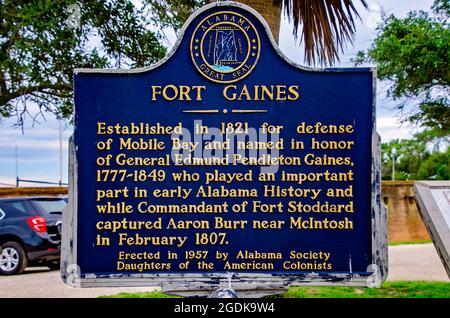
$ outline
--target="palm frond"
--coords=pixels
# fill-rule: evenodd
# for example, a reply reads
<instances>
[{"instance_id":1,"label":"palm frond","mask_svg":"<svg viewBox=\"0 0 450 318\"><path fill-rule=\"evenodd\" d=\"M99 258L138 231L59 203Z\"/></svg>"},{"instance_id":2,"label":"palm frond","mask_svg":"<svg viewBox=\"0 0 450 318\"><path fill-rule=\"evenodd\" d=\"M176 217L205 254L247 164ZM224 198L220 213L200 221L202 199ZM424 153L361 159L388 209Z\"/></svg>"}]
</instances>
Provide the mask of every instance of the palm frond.
<instances>
[{"instance_id":1,"label":"palm frond","mask_svg":"<svg viewBox=\"0 0 450 318\"><path fill-rule=\"evenodd\" d=\"M316 62L322 65L331 65L339 60L339 52L343 50L347 42L351 43L354 39L355 31L355 17L360 18L352 0L283 0L284 4L285 12L290 21L293 21L294 27L293 33L297 40L300 27L302 29L300 39L305 44L305 61L309 64L316 64ZM365 0L360 0L365 8L367 8L367 4Z\"/></svg>"}]
</instances>

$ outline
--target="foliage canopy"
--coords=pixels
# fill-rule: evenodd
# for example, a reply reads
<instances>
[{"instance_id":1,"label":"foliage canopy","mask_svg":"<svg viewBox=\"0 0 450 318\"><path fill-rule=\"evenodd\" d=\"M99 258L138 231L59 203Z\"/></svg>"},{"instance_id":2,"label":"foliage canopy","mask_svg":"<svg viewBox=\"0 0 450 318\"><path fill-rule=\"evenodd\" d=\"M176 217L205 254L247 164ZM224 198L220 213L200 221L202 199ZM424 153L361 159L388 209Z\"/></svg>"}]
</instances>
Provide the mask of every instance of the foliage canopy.
<instances>
[{"instance_id":1,"label":"foliage canopy","mask_svg":"<svg viewBox=\"0 0 450 318\"><path fill-rule=\"evenodd\" d=\"M449 99L450 69L450 31L449 27L450 9L450 0L436 0L430 13L422 11L411 11L406 18L400 19L392 15L385 16L378 30L378 34L371 47L365 52L359 52L355 61L358 65L368 61L377 64L379 79L389 81L391 85L387 95L398 101L398 109L403 110L404 119L446 132L450 132L450 103Z\"/></svg>"}]
</instances>

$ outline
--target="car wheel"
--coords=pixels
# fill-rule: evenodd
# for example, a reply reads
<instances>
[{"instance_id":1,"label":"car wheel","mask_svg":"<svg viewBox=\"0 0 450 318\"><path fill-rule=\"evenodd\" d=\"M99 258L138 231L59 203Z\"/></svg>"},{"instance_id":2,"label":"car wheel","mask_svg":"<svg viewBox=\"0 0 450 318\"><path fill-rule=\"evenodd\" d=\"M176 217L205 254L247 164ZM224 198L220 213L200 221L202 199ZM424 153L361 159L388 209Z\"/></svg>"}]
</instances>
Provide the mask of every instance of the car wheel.
<instances>
[{"instance_id":1,"label":"car wheel","mask_svg":"<svg viewBox=\"0 0 450 318\"><path fill-rule=\"evenodd\" d=\"M28 264L28 260L25 252L23 248L19 243L11 241L4 243L1 247L2 251L0 255L0 274L6 275L10 275L19 274L23 272Z\"/></svg>"},{"instance_id":2,"label":"car wheel","mask_svg":"<svg viewBox=\"0 0 450 318\"><path fill-rule=\"evenodd\" d=\"M49 262L47 263L47 267L48 267L52 270L59 270L60 268L60 263L58 262Z\"/></svg>"}]
</instances>

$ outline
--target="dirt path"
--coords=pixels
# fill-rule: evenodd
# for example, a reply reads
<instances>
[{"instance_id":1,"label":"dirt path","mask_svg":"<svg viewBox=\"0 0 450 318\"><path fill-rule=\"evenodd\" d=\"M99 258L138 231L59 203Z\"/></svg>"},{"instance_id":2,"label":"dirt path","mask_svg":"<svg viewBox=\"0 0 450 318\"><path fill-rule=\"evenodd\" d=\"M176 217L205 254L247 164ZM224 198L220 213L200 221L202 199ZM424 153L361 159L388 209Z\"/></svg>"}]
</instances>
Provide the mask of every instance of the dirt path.
<instances>
[{"instance_id":1,"label":"dirt path","mask_svg":"<svg viewBox=\"0 0 450 318\"><path fill-rule=\"evenodd\" d=\"M416 244L392 246L389 247L389 273L388 280L392 281L407 280L445 281L446 282L450 282L443 265L432 243L427 244Z\"/></svg>"}]
</instances>

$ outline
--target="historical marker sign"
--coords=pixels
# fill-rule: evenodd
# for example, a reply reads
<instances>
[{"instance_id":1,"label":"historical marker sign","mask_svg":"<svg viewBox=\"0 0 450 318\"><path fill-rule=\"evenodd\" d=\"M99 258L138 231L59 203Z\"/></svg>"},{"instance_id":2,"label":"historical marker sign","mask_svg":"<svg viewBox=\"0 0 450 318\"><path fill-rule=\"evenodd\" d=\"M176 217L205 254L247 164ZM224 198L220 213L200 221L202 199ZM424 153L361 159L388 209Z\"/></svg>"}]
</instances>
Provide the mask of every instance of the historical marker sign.
<instances>
[{"instance_id":1,"label":"historical marker sign","mask_svg":"<svg viewBox=\"0 0 450 318\"><path fill-rule=\"evenodd\" d=\"M188 20L174 49L162 62L148 68L129 70L80 69L75 71L75 132L72 140L70 170L70 201L64 225L63 278L69 283L83 286L118 285L182 284L184 289L210 289L231 276L234 288L274 288L305 282L374 285L381 283L387 275L386 214L380 203L379 143L374 123L375 71L369 68L307 69L287 60L277 48L262 17L249 7L231 2L210 4L198 11Z\"/></svg>"}]
</instances>

